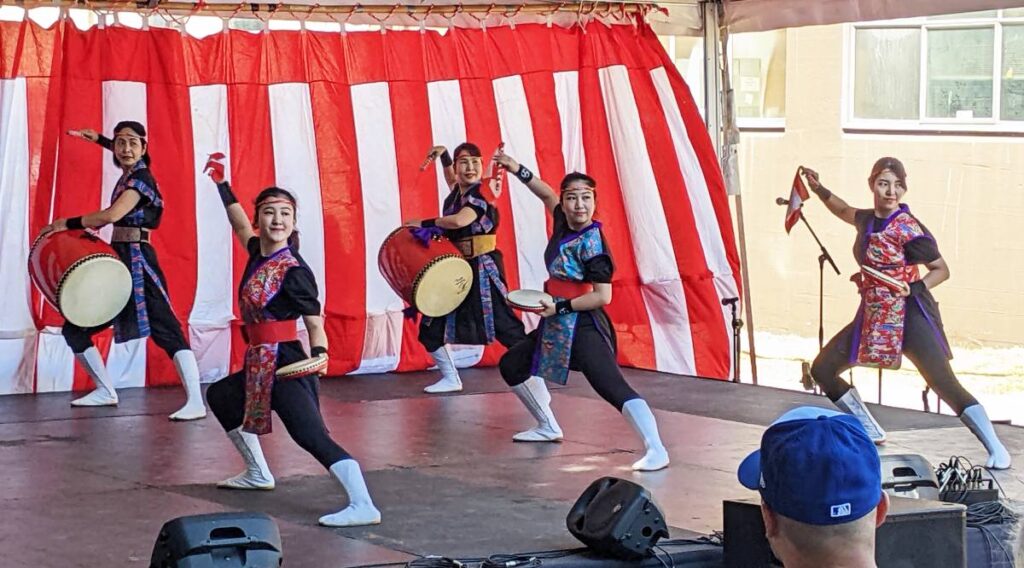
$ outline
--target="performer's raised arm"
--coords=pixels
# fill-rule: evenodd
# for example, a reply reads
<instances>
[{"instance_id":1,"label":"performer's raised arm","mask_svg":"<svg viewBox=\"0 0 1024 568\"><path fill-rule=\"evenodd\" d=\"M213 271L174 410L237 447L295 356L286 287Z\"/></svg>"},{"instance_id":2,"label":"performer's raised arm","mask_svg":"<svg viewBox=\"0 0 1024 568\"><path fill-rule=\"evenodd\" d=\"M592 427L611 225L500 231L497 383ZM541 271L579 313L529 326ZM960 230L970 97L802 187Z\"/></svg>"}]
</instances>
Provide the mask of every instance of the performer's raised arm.
<instances>
[{"instance_id":1,"label":"performer's raised arm","mask_svg":"<svg viewBox=\"0 0 1024 568\"><path fill-rule=\"evenodd\" d=\"M814 192L832 213L844 221L852 225L856 223L854 217L857 210L848 204L829 190L820 182L818 173L810 168L802 167L802 171L808 183L810 190Z\"/></svg>"},{"instance_id":2,"label":"performer's raised arm","mask_svg":"<svg viewBox=\"0 0 1024 568\"><path fill-rule=\"evenodd\" d=\"M442 165L443 173L446 183L450 190L455 189L456 179L456 175L453 167L454 163L446 147L442 145L436 145L430 151L419 169L422 171L426 170L434 160L440 159Z\"/></svg>"},{"instance_id":3,"label":"performer's raised arm","mask_svg":"<svg viewBox=\"0 0 1024 568\"><path fill-rule=\"evenodd\" d=\"M104 136L93 129L85 129L69 130L66 134L96 143L110 151L114 151L114 147L113 140Z\"/></svg>"},{"instance_id":4,"label":"performer's raised arm","mask_svg":"<svg viewBox=\"0 0 1024 568\"><path fill-rule=\"evenodd\" d=\"M233 193L229 183L225 178L224 166L222 160L226 157L220 153L215 153L210 156L204 170L217 185L218 192L225 209L233 231L243 247L247 246L251 238L255 236L252 226L244 210Z\"/></svg>"},{"instance_id":5,"label":"performer's raised arm","mask_svg":"<svg viewBox=\"0 0 1024 568\"><path fill-rule=\"evenodd\" d=\"M546 208L550 213L559 203L559 198L549 184L539 177L534 175L530 170L520 164L510 156L502 152L500 152L494 156L494 160L503 168L511 173L529 188L532 193L542 200Z\"/></svg>"}]
</instances>

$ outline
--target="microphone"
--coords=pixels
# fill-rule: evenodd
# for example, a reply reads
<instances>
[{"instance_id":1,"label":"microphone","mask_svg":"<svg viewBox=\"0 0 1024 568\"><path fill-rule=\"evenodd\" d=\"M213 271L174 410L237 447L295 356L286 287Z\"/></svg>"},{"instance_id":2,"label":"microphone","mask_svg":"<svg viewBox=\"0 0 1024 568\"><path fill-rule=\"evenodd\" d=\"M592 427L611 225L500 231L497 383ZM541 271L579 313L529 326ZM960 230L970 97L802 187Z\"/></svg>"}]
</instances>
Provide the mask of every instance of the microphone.
<instances>
[{"instance_id":1,"label":"microphone","mask_svg":"<svg viewBox=\"0 0 1024 568\"><path fill-rule=\"evenodd\" d=\"M733 305L737 303L738 299L737 297L732 297L734 298L726 298L720 301L723 306L732 305Z\"/></svg>"},{"instance_id":2,"label":"microphone","mask_svg":"<svg viewBox=\"0 0 1024 568\"><path fill-rule=\"evenodd\" d=\"M790 201L786 199L779 197L780 198L776 198L775 203L780 206L785 205L789 205Z\"/></svg>"}]
</instances>

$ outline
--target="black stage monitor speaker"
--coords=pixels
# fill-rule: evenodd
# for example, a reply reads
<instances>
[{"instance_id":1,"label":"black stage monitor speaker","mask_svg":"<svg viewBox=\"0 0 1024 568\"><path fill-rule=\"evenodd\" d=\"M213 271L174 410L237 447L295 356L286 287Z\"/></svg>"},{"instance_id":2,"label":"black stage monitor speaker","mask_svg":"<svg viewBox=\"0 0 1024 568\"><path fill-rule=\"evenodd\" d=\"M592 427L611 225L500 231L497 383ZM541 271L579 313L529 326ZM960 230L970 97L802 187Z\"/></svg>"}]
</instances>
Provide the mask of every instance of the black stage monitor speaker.
<instances>
[{"instance_id":1,"label":"black stage monitor speaker","mask_svg":"<svg viewBox=\"0 0 1024 568\"><path fill-rule=\"evenodd\" d=\"M650 493L641 486L626 480L610 477L604 477L592 483L577 500L566 518L567 527L571 534L596 552L620 558L640 558L649 554L659 539L669 535L662 513L652 501Z\"/></svg>"},{"instance_id":2,"label":"black stage monitor speaker","mask_svg":"<svg viewBox=\"0 0 1024 568\"><path fill-rule=\"evenodd\" d=\"M164 523L153 549L150 568L278 568L282 563L282 549L280 533L274 521L264 513L230 512L181 517Z\"/></svg>"},{"instance_id":3,"label":"black stage monitor speaker","mask_svg":"<svg viewBox=\"0 0 1024 568\"><path fill-rule=\"evenodd\" d=\"M891 497L887 519L876 531L875 558L878 568L961 568L966 566L966 506L929 500ZM724 567L729 568L757 568L778 566L766 539L759 498L724 500Z\"/></svg>"},{"instance_id":4,"label":"black stage monitor speaker","mask_svg":"<svg viewBox=\"0 0 1024 568\"><path fill-rule=\"evenodd\" d=\"M880 457L883 490L891 496L934 500L939 501L939 483L934 469L928 460L919 454L887 454Z\"/></svg>"}]
</instances>

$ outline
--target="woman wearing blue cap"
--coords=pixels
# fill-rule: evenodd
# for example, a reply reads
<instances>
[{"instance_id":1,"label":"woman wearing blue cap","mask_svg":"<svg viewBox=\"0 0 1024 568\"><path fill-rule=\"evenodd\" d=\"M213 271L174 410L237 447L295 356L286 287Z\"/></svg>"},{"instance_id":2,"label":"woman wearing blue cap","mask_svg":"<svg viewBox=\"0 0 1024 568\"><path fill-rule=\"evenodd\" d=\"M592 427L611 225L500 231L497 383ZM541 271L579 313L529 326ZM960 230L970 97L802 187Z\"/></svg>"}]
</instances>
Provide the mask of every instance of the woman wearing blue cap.
<instances>
[{"instance_id":1,"label":"woman wearing blue cap","mask_svg":"<svg viewBox=\"0 0 1024 568\"><path fill-rule=\"evenodd\" d=\"M1009 469L1011 457L999 439L982 405L960 384L949 363L952 354L945 336L937 304L929 290L949 279L949 269L939 251L934 237L901 201L907 190L905 169L899 159L884 157L875 162L868 180L874 203L873 209L855 209L822 185L815 171L803 168L809 186L833 214L857 228L854 255L863 272L854 276L862 298L855 320L832 338L815 360L811 372L814 379L839 408L856 416L876 443L884 442L886 435L853 388L839 377L839 373L855 365L898 369L904 354L913 362L928 384L978 438L988 451L987 468ZM919 269L922 264L927 272L922 276Z\"/></svg>"}]
</instances>

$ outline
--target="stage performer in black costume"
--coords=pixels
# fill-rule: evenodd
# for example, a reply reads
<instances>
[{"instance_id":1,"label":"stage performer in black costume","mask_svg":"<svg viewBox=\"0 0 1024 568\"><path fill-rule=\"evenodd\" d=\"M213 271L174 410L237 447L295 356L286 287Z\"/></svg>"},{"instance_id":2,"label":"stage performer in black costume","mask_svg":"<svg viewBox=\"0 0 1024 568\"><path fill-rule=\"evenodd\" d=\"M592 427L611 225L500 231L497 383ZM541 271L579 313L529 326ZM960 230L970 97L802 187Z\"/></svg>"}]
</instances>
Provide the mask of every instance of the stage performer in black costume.
<instances>
[{"instance_id":1,"label":"stage performer in black costume","mask_svg":"<svg viewBox=\"0 0 1024 568\"><path fill-rule=\"evenodd\" d=\"M949 268L940 253L934 236L901 202L907 190L907 175L903 164L895 158L885 157L875 162L867 181L874 200L873 209L855 209L822 185L816 172L803 168L808 185L832 213L858 229L853 252L862 272L854 276L862 298L854 321L833 337L814 361L811 371L813 378L840 409L857 417L876 443L884 443L886 433L871 414L855 389L839 377L840 373L856 364L884 368L899 368L903 354L912 361L929 385L982 443L989 453L987 468L1009 469L1011 457L999 439L982 405L960 384L949 363L952 354L944 332L938 306L929 290L949 279ZM919 265L925 266L926 273L921 277Z\"/></svg>"},{"instance_id":2,"label":"stage performer in black costume","mask_svg":"<svg viewBox=\"0 0 1024 568\"><path fill-rule=\"evenodd\" d=\"M453 160L442 146L435 147L428 157L428 162L436 156L440 158L451 190L443 204L443 216L432 219L407 221L406 225L437 230L454 243L473 268L474 280L468 295L456 310L446 316L433 318L423 317L420 323L419 339L434 360L442 376L439 381L425 388L429 394L462 391L462 382L446 344L488 345L496 340L508 348L525 338L525 326L506 302L507 291L502 254L497 248L498 213L489 190L483 188L481 181L483 167L480 150L474 143L466 142L455 148Z\"/></svg>"},{"instance_id":3,"label":"stage performer in black costume","mask_svg":"<svg viewBox=\"0 0 1024 568\"><path fill-rule=\"evenodd\" d=\"M655 418L648 404L627 383L616 360L616 336L604 306L611 302L614 265L599 222L592 219L597 205L596 182L589 176L574 171L562 179L560 196L545 182L509 156L499 152L494 158L501 166L511 172L539 198L553 217L553 230L545 251L545 261L550 276L544 286L555 302L541 301L544 309L540 326L508 351L500 360L500 371L503 378L537 421L537 427L514 435L512 440L524 442L550 442L562 440L563 435L550 407L550 396L543 379L565 385L570 369L580 371L600 396L620 411L642 440L646 454L632 466L635 471L655 471L669 466L669 456L660 438Z\"/></svg>"},{"instance_id":4,"label":"stage performer in black costume","mask_svg":"<svg viewBox=\"0 0 1024 568\"><path fill-rule=\"evenodd\" d=\"M298 204L290 192L276 187L264 189L256 199L254 217L251 224L224 177L223 168L215 154L207 166L207 171L215 181L234 233L248 253L248 262L238 290L239 309L244 323L243 334L248 342L243 369L211 385L206 393L212 411L243 458L246 468L241 474L219 483L219 488L269 490L276 486L262 451L258 436L271 433L271 411L275 411L293 439L327 469L341 484L349 498L349 505L339 512L320 517L320 524L328 526L356 526L380 523L381 516L371 499L358 463L330 437L319 409L319 378L316 373L290 379L275 377L279 368L308 358L297 335L297 320L301 317L308 332L312 357L326 356L328 347L315 276L298 252L298 233L294 230Z\"/></svg>"},{"instance_id":5,"label":"stage performer in black costume","mask_svg":"<svg viewBox=\"0 0 1024 568\"><path fill-rule=\"evenodd\" d=\"M151 233L159 227L164 208L164 201L149 166L151 162L144 125L133 121L122 121L115 126L113 141L90 129L72 130L68 134L96 143L113 152L113 161L123 172L112 193L109 207L83 216L56 220L45 228L43 232L77 229L96 229L108 224L113 224L111 245L130 272L133 284L133 293L128 303L113 321L115 343L152 336L155 343L171 357L186 391L187 400L184 406L169 417L174 420L195 420L206 416L200 385L200 376L197 362L171 306L164 277L151 241ZM92 337L110 324L85 329L66 321L61 331L77 360L97 385L94 391L70 403L74 406L114 406L118 404L118 397L101 355L92 343Z\"/></svg>"}]
</instances>

